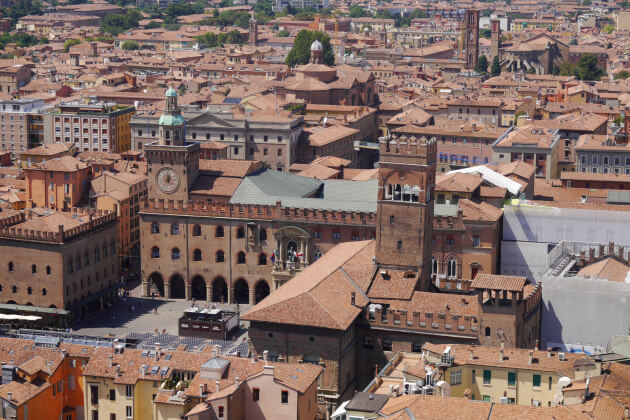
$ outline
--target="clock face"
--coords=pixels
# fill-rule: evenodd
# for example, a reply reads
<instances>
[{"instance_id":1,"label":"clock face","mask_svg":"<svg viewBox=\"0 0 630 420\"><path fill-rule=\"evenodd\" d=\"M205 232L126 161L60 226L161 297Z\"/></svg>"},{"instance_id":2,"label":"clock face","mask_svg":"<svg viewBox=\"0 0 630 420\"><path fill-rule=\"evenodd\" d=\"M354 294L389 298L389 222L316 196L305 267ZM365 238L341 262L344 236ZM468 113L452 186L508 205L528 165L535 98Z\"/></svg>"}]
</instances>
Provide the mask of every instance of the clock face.
<instances>
[{"instance_id":1,"label":"clock face","mask_svg":"<svg viewBox=\"0 0 630 420\"><path fill-rule=\"evenodd\" d=\"M158 173L156 177L157 183L160 189L165 193L172 193L176 191L179 187L180 179L177 173L173 169L169 168L162 168Z\"/></svg>"}]
</instances>

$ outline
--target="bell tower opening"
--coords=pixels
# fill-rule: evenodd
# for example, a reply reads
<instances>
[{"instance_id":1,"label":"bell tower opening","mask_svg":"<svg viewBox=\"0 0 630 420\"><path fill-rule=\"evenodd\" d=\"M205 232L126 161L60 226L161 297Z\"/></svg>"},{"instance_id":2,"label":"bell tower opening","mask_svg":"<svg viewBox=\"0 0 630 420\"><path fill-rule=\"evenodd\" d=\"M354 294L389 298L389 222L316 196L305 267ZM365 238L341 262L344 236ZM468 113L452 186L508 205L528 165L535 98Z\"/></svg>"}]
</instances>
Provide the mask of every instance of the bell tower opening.
<instances>
[{"instance_id":1,"label":"bell tower opening","mask_svg":"<svg viewBox=\"0 0 630 420\"><path fill-rule=\"evenodd\" d=\"M471 9L467 9L465 12L465 16L464 31L463 35L466 60L466 69L472 69L476 67L479 54L479 10Z\"/></svg>"},{"instance_id":2,"label":"bell tower opening","mask_svg":"<svg viewBox=\"0 0 630 420\"><path fill-rule=\"evenodd\" d=\"M435 139L436 138L396 137L380 138L379 184L377 202L376 262L381 266L397 269L419 271L420 289L428 290L430 275L431 244L433 221L433 192L435 184L437 143Z\"/></svg>"}]
</instances>

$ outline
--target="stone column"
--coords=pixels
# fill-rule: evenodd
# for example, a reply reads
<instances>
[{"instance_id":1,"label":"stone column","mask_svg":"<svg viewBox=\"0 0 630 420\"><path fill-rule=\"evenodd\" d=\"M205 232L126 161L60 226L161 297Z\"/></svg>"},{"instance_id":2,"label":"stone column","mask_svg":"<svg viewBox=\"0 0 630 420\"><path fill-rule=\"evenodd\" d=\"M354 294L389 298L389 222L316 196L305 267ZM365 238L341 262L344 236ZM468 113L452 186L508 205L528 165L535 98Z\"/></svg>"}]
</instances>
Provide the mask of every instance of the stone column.
<instances>
[{"instance_id":1,"label":"stone column","mask_svg":"<svg viewBox=\"0 0 630 420\"><path fill-rule=\"evenodd\" d=\"M187 300L191 300L192 296L191 292L192 292L190 284L186 284L185 287L185 299Z\"/></svg>"},{"instance_id":2,"label":"stone column","mask_svg":"<svg viewBox=\"0 0 630 420\"><path fill-rule=\"evenodd\" d=\"M254 305L255 303L255 287L250 287L249 292L249 304Z\"/></svg>"},{"instance_id":3,"label":"stone column","mask_svg":"<svg viewBox=\"0 0 630 420\"><path fill-rule=\"evenodd\" d=\"M206 286L206 289L207 293L206 292L207 297L207 299L206 297L207 302L212 302L213 298L213 289L211 285L210 286Z\"/></svg>"},{"instance_id":4,"label":"stone column","mask_svg":"<svg viewBox=\"0 0 630 420\"><path fill-rule=\"evenodd\" d=\"M309 262L310 253L309 239L305 240L304 260L304 265L307 266L308 266Z\"/></svg>"},{"instance_id":5,"label":"stone column","mask_svg":"<svg viewBox=\"0 0 630 420\"><path fill-rule=\"evenodd\" d=\"M237 302L233 301L234 299L234 289L233 287L229 287L228 290L228 295L226 304L227 303L235 303Z\"/></svg>"},{"instance_id":6,"label":"stone column","mask_svg":"<svg viewBox=\"0 0 630 420\"><path fill-rule=\"evenodd\" d=\"M148 296L150 295L149 290L149 282L147 281L143 281L142 284L142 292L143 296L149 297Z\"/></svg>"},{"instance_id":7,"label":"stone column","mask_svg":"<svg viewBox=\"0 0 630 420\"><path fill-rule=\"evenodd\" d=\"M168 282L164 282L164 296L162 297L169 298L170 298L170 283Z\"/></svg>"}]
</instances>

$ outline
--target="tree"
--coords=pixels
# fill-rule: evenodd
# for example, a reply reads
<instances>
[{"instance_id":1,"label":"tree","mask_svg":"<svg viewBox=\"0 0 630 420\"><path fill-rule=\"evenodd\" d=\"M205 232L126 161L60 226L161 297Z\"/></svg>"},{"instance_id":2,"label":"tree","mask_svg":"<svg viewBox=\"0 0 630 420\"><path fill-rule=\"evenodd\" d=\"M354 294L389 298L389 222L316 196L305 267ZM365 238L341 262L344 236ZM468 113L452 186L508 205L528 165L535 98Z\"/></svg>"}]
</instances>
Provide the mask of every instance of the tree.
<instances>
[{"instance_id":1,"label":"tree","mask_svg":"<svg viewBox=\"0 0 630 420\"><path fill-rule=\"evenodd\" d=\"M606 75L606 72L601 68L597 66L597 59L595 55L586 53L588 54L583 54L575 68L575 75L578 79L583 80L598 80L602 77Z\"/></svg>"},{"instance_id":2,"label":"tree","mask_svg":"<svg viewBox=\"0 0 630 420\"><path fill-rule=\"evenodd\" d=\"M614 121L615 125L620 126L624 125L624 118L620 115L614 119Z\"/></svg>"},{"instance_id":3,"label":"tree","mask_svg":"<svg viewBox=\"0 0 630 420\"><path fill-rule=\"evenodd\" d=\"M570 62L564 61L558 65L554 65L552 70L552 74L554 75L567 76L573 76L575 73L575 66L573 66Z\"/></svg>"},{"instance_id":4,"label":"tree","mask_svg":"<svg viewBox=\"0 0 630 420\"><path fill-rule=\"evenodd\" d=\"M142 16L137 9L128 8L125 15L114 14L110 14L106 16L101 27L102 32L109 33L115 36L129 29L138 27L138 23Z\"/></svg>"},{"instance_id":5,"label":"tree","mask_svg":"<svg viewBox=\"0 0 630 420\"><path fill-rule=\"evenodd\" d=\"M288 54L285 61L290 67L300 64L305 64L309 62L310 54L310 47L315 40L319 40L323 47L323 63L329 65L333 64L334 60L334 57L330 43L330 37L326 34L320 31L301 30L295 38L293 47Z\"/></svg>"},{"instance_id":6,"label":"tree","mask_svg":"<svg viewBox=\"0 0 630 420\"><path fill-rule=\"evenodd\" d=\"M578 43L577 39L574 38L570 40L569 45L578 45Z\"/></svg>"},{"instance_id":7,"label":"tree","mask_svg":"<svg viewBox=\"0 0 630 420\"><path fill-rule=\"evenodd\" d=\"M242 38L240 32L237 30L233 30L229 32L228 32L227 36L226 41L229 44L238 44L242 43Z\"/></svg>"},{"instance_id":8,"label":"tree","mask_svg":"<svg viewBox=\"0 0 630 420\"><path fill-rule=\"evenodd\" d=\"M64 52L68 52L70 47L77 45L81 43L81 41L76 39L69 39L64 42Z\"/></svg>"},{"instance_id":9,"label":"tree","mask_svg":"<svg viewBox=\"0 0 630 420\"><path fill-rule=\"evenodd\" d=\"M357 5L352 5L350 8L350 14L349 12L350 17L355 18L370 16L372 15L364 8Z\"/></svg>"},{"instance_id":10,"label":"tree","mask_svg":"<svg viewBox=\"0 0 630 420\"><path fill-rule=\"evenodd\" d=\"M592 1L590 0L583 0L582 5L583 6L590 6L592 5Z\"/></svg>"},{"instance_id":11,"label":"tree","mask_svg":"<svg viewBox=\"0 0 630 420\"><path fill-rule=\"evenodd\" d=\"M486 74L487 72L488 65L488 61L485 55L481 55L478 59L477 64L475 67L475 71L479 74Z\"/></svg>"},{"instance_id":12,"label":"tree","mask_svg":"<svg viewBox=\"0 0 630 420\"><path fill-rule=\"evenodd\" d=\"M614 77L615 80L624 80L630 77L630 72L625 70L622 70L615 74Z\"/></svg>"},{"instance_id":13,"label":"tree","mask_svg":"<svg viewBox=\"0 0 630 420\"><path fill-rule=\"evenodd\" d=\"M483 28L485 29L480 29L479 33L480 37L488 39L492 38L491 37L492 32L491 29Z\"/></svg>"},{"instance_id":14,"label":"tree","mask_svg":"<svg viewBox=\"0 0 630 420\"><path fill-rule=\"evenodd\" d=\"M615 30L616 29L614 25L608 24L607 25L606 24L602 30L604 33L609 34L613 33Z\"/></svg>"},{"instance_id":15,"label":"tree","mask_svg":"<svg viewBox=\"0 0 630 420\"><path fill-rule=\"evenodd\" d=\"M132 40L125 40L121 45L121 49L124 50L136 50L140 49L140 47L138 43L136 41Z\"/></svg>"},{"instance_id":16,"label":"tree","mask_svg":"<svg viewBox=\"0 0 630 420\"><path fill-rule=\"evenodd\" d=\"M499 76L501 73L501 69L498 55L495 55L492 62L491 69L491 75L492 77Z\"/></svg>"},{"instance_id":17,"label":"tree","mask_svg":"<svg viewBox=\"0 0 630 420\"><path fill-rule=\"evenodd\" d=\"M279 31L278 31L276 35L278 37L288 37L290 35L288 31L284 29Z\"/></svg>"}]
</instances>

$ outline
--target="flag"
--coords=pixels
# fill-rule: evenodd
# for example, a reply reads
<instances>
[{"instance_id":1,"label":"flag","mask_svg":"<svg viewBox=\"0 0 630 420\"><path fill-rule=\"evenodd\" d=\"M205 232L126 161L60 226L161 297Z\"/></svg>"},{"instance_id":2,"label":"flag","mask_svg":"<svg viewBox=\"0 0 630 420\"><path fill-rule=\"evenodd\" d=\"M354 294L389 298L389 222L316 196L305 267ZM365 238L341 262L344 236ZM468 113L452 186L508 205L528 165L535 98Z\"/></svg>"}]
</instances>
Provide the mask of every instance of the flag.
<instances>
[{"instance_id":1,"label":"flag","mask_svg":"<svg viewBox=\"0 0 630 420\"><path fill-rule=\"evenodd\" d=\"M270 258L271 262L274 263L275 261L275 252L276 251L272 252L272 254Z\"/></svg>"},{"instance_id":2,"label":"flag","mask_svg":"<svg viewBox=\"0 0 630 420\"><path fill-rule=\"evenodd\" d=\"M296 255L298 257L302 257L305 255L301 252L297 252Z\"/></svg>"}]
</instances>

